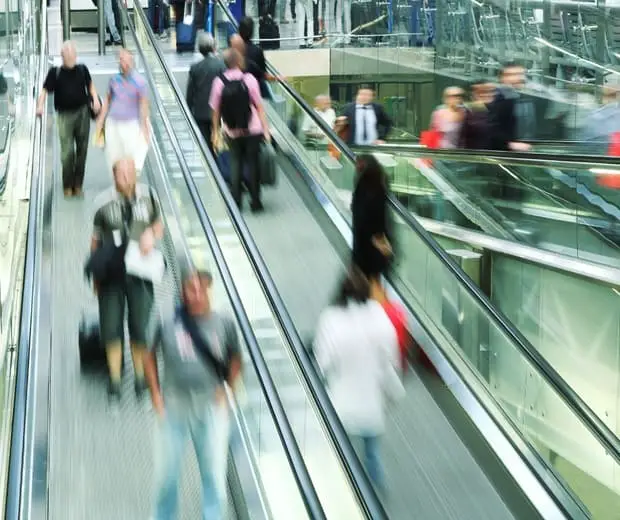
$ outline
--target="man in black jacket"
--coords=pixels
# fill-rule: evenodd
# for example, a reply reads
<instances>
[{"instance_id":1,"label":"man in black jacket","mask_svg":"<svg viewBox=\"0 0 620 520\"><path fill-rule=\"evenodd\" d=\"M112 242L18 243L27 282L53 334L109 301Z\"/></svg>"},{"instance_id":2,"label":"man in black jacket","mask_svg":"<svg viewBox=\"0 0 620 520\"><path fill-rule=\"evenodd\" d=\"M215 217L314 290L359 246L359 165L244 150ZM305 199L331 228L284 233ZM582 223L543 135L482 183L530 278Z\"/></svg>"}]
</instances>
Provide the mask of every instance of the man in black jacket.
<instances>
[{"instance_id":1,"label":"man in black jacket","mask_svg":"<svg viewBox=\"0 0 620 520\"><path fill-rule=\"evenodd\" d=\"M199 50L203 57L202 60L192 65L189 71L186 96L188 105L198 125L205 140L212 152L212 112L209 102L213 80L226 70L223 60L216 56L215 51L215 42L213 36L207 33L202 33L199 38L198 45Z\"/></svg>"},{"instance_id":2,"label":"man in black jacket","mask_svg":"<svg viewBox=\"0 0 620 520\"><path fill-rule=\"evenodd\" d=\"M523 66L515 63L509 63L503 67L500 76L500 83L493 101L489 106L489 121L491 140L491 149L498 150L528 151L530 147L528 143L519 142L519 125L527 119L531 119L532 115L523 112L522 108L532 106L521 102L521 92L525 83L525 72Z\"/></svg>"},{"instance_id":3,"label":"man in black jacket","mask_svg":"<svg viewBox=\"0 0 620 520\"><path fill-rule=\"evenodd\" d=\"M347 144L360 146L378 144L382 143L386 138L390 131L393 125L391 120L381 105L374 102L374 92L371 88L359 88L356 98L356 101L345 106L342 115L347 118L348 129L347 136Z\"/></svg>"}]
</instances>

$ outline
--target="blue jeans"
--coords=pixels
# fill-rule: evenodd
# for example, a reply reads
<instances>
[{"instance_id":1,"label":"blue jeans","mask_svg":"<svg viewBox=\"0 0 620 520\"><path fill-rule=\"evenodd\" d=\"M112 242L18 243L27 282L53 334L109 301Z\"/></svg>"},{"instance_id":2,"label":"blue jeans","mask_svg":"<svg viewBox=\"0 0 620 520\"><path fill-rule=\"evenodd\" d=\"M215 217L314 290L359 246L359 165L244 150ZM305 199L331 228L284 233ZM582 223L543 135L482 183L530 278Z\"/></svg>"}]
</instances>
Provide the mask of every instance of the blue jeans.
<instances>
[{"instance_id":1,"label":"blue jeans","mask_svg":"<svg viewBox=\"0 0 620 520\"><path fill-rule=\"evenodd\" d=\"M178 488L182 460L188 434L191 438L196 454L201 478L203 503L202 510L202 520L221 520L224 516L226 458L228 443L227 418L225 426L226 431L222 432L223 421L213 413L211 408L208 404L201 415L190 413L177 413L173 410L166 410L165 417L159 422L159 434L155 444L156 474L156 495L154 520L171 520L176 518L178 506ZM223 433L227 438L221 438Z\"/></svg>"},{"instance_id":2,"label":"blue jeans","mask_svg":"<svg viewBox=\"0 0 620 520\"><path fill-rule=\"evenodd\" d=\"M379 490L384 491L384 474L380 454L379 441L380 437L375 435L351 435L354 445L362 448L362 462L372 482Z\"/></svg>"}]
</instances>

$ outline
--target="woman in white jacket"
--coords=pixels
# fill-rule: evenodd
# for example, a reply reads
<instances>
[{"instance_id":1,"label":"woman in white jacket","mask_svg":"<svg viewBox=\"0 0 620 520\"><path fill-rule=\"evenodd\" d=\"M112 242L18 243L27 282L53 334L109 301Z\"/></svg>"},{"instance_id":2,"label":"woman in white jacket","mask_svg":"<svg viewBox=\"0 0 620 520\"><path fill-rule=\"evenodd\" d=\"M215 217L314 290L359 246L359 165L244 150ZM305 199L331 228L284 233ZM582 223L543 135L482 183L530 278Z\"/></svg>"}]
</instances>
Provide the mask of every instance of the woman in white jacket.
<instances>
[{"instance_id":1,"label":"woman in white jacket","mask_svg":"<svg viewBox=\"0 0 620 520\"><path fill-rule=\"evenodd\" d=\"M378 489L384 490L383 470L380 458L379 440L385 429L385 416L386 398L396 399L405 392L397 374L398 366L398 348L396 332L381 305L376 300L371 300L368 281L358 269L352 268L341 285L335 302L321 314L314 346L316 359L326 379L332 402L345 429L357 447L362 447L363 460L370 478Z\"/></svg>"}]
</instances>

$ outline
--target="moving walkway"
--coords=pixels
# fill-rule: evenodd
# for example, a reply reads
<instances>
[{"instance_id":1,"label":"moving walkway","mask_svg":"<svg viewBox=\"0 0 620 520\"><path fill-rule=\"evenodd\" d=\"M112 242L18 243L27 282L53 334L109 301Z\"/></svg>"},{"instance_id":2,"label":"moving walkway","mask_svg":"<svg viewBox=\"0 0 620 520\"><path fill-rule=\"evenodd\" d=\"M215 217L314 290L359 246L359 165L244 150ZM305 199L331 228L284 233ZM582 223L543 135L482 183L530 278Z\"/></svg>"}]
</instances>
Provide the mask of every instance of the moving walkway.
<instances>
[{"instance_id":1,"label":"moving walkway","mask_svg":"<svg viewBox=\"0 0 620 520\"><path fill-rule=\"evenodd\" d=\"M408 518L417 513L422 518L576 518L593 516L603 518L609 500L617 500L613 475L617 438L525 338L511 326L446 254L398 203L390 203L403 253L390 282L395 297L403 301L410 313L413 335L437 368L444 383L417 371L407 380L408 396L405 402L391 413L385 444L389 496L385 503L391 518ZM216 222L220 215L228 215L255 271L267 267L270 276L260 280L273 301L282 301L288 318L302 337L311 337L318 316L349 259L350 216L343 191L334 186L331 173L323 168L323 154L306 151L287 126L287 102L305 110L292 90L281 84L275 85L277 97L287 96L286 102L267 107L280 165L278 187L264 190L265 214L240 216L207 148L190 116L179 85L169 70L144 17L137 11L134 16L138 38L167 116L172 120L178 140L205 208ZM347 149L340 147L343 175L352 175L352 159ZM240 252L232 248L224 252L234 276ZM170 154L176 145L170 143L162 148ZM172 179L179 173L168 171ZM180 206L187 202L180 195Z\"/></svg>"},{"instance_id":2,"label":"moving walkway","mask_svg":"<svg viewBox=\"0 0 620 520\"><path fill-rule=\"evenodd\" d=\"M15 349L7 342L4 387L2 425L3 454L8 454L5 519L148 519L152 505L153 441L157 420L147 403L135 400L130 366L126 364L121 407L116 413L108 408L105 380L81 373L77 346L78 326L82 312L95 312L96 304L92 290L84 281L82 266L89 249L93 199L113 181L102 151L93 146L89 152L84 198L64 198L59 184L58 147L54 117L50 111L37 121L32 150L32 175L26 256L22 288L21 316ZM212 297L216 308L232 315L238 325L245 364L244 381L246 392L228 396L232 435L228 473L228 518L361 518L387 519L322 388L308 382L306 363L288 357L295 349L295 333L283 323L264 292L252 291L250 307L245 292L257 285L256 276L243 279L243 289L231 272L221 246L225 215L207 214L201 204L178 204L179 193L198 199L182 154L161 103L153 105L154 142L142 175L158 194L167 231L161 246L169 264L164 282L156 289L157 307L165 311L174 303L179 290L180 270L189 263L212 270L215 278ZM193 457L187 457L180 491L182 495L180 518L201 518L198 473ZM38 63L37 83L41 85L49 64L46 45L42 45ZM176 155L161 153L160 144L164 139L177 145ZM99 90L103 92L108 77L92 72ZM155 85L146 69L152 96L156 97ZM182 172L180 180L168 177L170 171ZM46 12L41 21L41 34L46 34ZM290 391L296 399L291 406Z\"/></svg>"}]
</instances>

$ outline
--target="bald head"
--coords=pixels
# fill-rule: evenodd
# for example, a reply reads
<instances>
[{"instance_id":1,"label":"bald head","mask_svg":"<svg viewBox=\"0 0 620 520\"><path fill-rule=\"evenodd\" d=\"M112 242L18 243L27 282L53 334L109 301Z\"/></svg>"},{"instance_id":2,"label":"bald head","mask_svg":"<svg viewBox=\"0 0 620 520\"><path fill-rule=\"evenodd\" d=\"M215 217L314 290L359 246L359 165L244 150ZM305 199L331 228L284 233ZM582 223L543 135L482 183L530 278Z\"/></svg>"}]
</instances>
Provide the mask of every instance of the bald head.
<instances>
[{"instance_id":1,"label":"bald head","mask_svg":"<svg viewBox=\"0 0 620 520\"><path fill-rule=\"evenodd\" d=\"M74 41L68 40L63 43L61 50L61 54L63 66L67 68L72 68L76 65L77 56L76 47Z\"/></svg>"},{"instance_id":2,"label":"bald head","mask_svg":"<svg viewBox=\"0 0 620 520\"><path fill-rule=\"evenodd\" d=\"M228 69L236 69L241 68L242 62L242 56L240 52L234 48L230 48L225 51L223 56L225 64Z\"/></svg>"},{"instance_id":3,"label":"bald head","mask_svg":"<svg viewBox=\"0 0 620 520\"><path fill-rule=\"evenodd\" d=\"M331 100L329 96L327 95L318 95L315 99L315 106L318 110L323 111L328 110L331 106Z\"/></svg>"},{"instance_id":4,"label":"bald head","mask_svg":"<svg viewBox=\"0 0 620 520\"><path fill-rule=\"evenodd\" d=\"M230 38L230 48L235 50L241 54L243 57L244 53L245 55L246 45L244 41L240 35L236 33L237 34L233 34Z\"/></svg>"},{"instance_id":5,"label":"bald head","mask_svg":"<svg viewBox=\"0 0 620 520\"><path fill-rule=\"evenodd\" d=\"M132 70L134 65L133 56L129 50L122 48L119 52L119 64L122 74L128 74Z\"/></svg>"}]
</instances>

